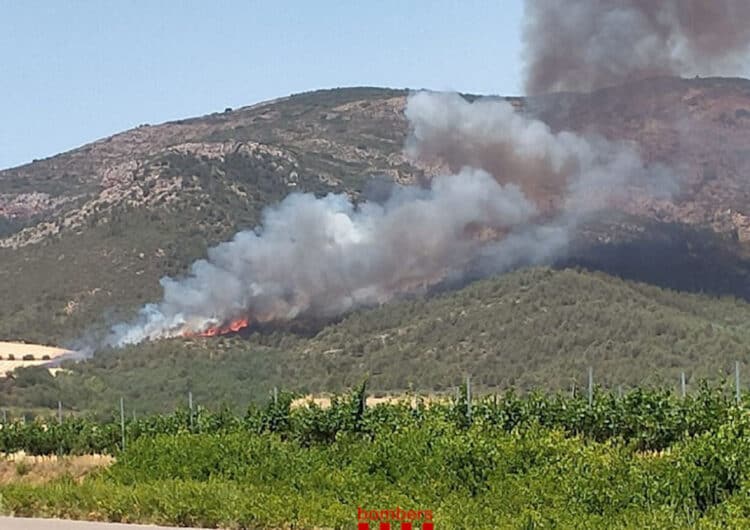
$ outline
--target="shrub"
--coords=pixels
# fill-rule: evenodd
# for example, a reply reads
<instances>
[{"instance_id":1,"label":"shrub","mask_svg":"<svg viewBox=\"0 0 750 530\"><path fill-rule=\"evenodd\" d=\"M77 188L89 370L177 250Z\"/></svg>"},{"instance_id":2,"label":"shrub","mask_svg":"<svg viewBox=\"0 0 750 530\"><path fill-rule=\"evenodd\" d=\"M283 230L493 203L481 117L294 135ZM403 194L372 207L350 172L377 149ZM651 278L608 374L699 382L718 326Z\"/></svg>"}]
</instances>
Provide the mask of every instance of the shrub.
<instances>
[{"instance_id":1,"label":"shrub","mask_svg":"<svg viewBox=\"0 0 750 530\"><path fill-rule=\"evenodd\" d=\"M16 474L20 476L24 476L29 473L31 469L31 465L26 459L22 458L16 462L15 468Z\"/></svg>"}]
</instances>

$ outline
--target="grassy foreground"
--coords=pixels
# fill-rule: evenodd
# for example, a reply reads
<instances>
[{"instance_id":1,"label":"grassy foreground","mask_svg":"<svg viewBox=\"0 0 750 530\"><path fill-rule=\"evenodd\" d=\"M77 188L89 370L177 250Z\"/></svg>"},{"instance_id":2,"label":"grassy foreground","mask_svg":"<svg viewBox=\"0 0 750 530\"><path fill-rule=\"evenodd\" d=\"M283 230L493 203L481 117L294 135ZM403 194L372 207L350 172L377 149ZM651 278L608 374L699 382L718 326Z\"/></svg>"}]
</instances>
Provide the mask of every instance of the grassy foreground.
<instances>
[{"instance_id":1,"label":"grassy foreground","mask_svg":"<svg viewBox=\"0 0 750 530\"><path fill-rule=\"evenodd\" d=\"M706 388L683 401L666 392L633 391L620 399L600 393L590 407L585 399L508 395L473 402L470 409L465 401L413 405L407 402L362 408L362 391L334 400L330 408L290 408L291 398L285 394L264 409L250 410L244 417L204 411L190 423L184 416L162 417L162 428L145 429L126 444L111 467L93 472L81 482L67 475L40 485L14 481L0 486L0 509L7 514L236 528L355 528L358 506L370 510L397 509L432 510L437 528L711 528L742 527L750 513L750 416L743 405L736 406L720 391ZM11 444L7 426L3 444Z\"/></svg>"}]
</instances>

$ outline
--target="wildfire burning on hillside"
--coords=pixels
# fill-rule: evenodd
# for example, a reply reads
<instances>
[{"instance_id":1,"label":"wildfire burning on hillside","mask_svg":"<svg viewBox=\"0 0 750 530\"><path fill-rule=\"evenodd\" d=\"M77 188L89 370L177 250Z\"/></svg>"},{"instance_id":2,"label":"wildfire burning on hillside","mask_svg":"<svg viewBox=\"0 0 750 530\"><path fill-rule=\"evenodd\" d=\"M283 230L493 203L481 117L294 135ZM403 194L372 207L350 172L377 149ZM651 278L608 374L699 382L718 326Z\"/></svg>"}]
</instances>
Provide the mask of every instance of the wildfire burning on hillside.
<instances>
[{"instance_id":1,"label":"wildfire burning on hillside","mask_svg":"<svg viewBox=\"0 0 750 530\"><path fill-rule=\"evenodd\" d=\"M479 98L470 102L457 94L420 92L409 95L404 113L411 127L404 154L416 164L447 169L417 186L394 185L378 199L357 201L345 193L317 197L311 193L294 193L264 210L259 227L237 233L233 239L210 249L206 258L195 262L183 278L162 278L163 301L144 306L135 321L114 326L107 342L117 346L168 337L224 335L245 329L252 322L283 322L303 317L332 318L358 307L382 304L401 294L416 292L443 282L493 274L519 265L545 263L563 254L582 223L607 213L613 203L635 195L666 199L679 189L680 177L667 167L645 163L633 145L609 140L592 133L554 132L548 125L516 110L509 102L495 98ZM528 0L526 37L529 93L574 88L588 89L656 73L682 73L726 57L728 64L740 59L750 37L740 15L748 11L744 0L720 0L727 10L701 9L701 1L669 2L571 0L567 2ZM714 28L724 28L727 41L714 39ZM625 41L632 35L637 54ZM651 52L666 46L666 55ZM586 80L578 86L570 78ZM627 32L609 30L627 27Z\"/></svg>"},{"instance_id":2,"label":"wildfire burning on hillside","mask_svg":"<svg viewBox=\"0 0 750 530\"><path fill-rule=\"evenodd\" d=\"M186 330L182 333L184 337L212 337L232 334L240 331L250 325L250 319L246 317L242 317L229 321L228 323L215 326L210 326L203 330L195 332L190 330Z\"/></svg>"},{"instance_id":3,"label":"wildfire burning on hillside","mask_svg":"<svg viewBox=\"0 0 750 530\"><path fill-rule=\"evenodd\" d=\"M196 261L185 278L162 278L164 297L161 303L144 306L136 322L115 327L109 342L118 345L189 334L207 336L224 335L248 326L247 314L262 322L287 321L301 317L332 318L355 308L382 304L401 294L420 292L440 283L496 273L518 265L548 262L565 250L577 226L607 206L609 199L627 191L632 184L647 182L655 193L670 189L672 174L661 167L646 167L632 147L566 132L554 133L543 123L520 114L505 100L479 100L471 103L456 94L422 92L410 95L405 113L413 129L405 151L413 160L441 161L454 171L436 176L422 186L392 186L387 198L356 203L347 194L330 194L320 199L312 194L294 193L264 211L261 225L209 250L207 259ZM560 190L559 208L552 213L539 205L534 194L540 175L550 175Z\"/></svg>"}]
</instances>

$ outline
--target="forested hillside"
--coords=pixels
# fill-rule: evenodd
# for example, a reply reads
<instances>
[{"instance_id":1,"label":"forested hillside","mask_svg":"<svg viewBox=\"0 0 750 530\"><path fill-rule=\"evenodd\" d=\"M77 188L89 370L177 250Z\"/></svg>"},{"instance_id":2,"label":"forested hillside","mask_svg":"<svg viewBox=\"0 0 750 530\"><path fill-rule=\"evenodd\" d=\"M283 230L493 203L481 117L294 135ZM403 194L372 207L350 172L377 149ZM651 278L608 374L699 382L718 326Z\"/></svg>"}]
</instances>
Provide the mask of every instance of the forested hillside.
<instances>
[{"instance_id":1,"label":"forested hillside","mask_svg":"<svg viewBox=\"0 0 750 530\"><path fill-rule=\"evenodd\" d=\"M369 377L372 392L402 392L408 390L451 393L470 374L478 393L515 387L521 390L569 390L572 384L585 385L588 366L593 367L597 383L613 389L638 385L677 387L681 371L686 373L689 386L701 379L724 380L734 369L734 361L750 362L750 304L736 299L681 293L610 277L604 274L573 270L529 269L470 284L462 289L404 300L371 309L357 311L332 324L294 322L287 327L253 328L235 336L165 340L128 348L100 351L93 359L67 367L73 371L52 376L42 369L24 369L0 385L2 401L19 408L55 407L60 399L69 410L110 412L122 396L131 407L144 411L168 410L186 402L188 392L192 392L197 403L214 404L224 402L239 410L249 402L264 399L274 386L307 394L339 390Z\"/></svg>"}]
</instances>

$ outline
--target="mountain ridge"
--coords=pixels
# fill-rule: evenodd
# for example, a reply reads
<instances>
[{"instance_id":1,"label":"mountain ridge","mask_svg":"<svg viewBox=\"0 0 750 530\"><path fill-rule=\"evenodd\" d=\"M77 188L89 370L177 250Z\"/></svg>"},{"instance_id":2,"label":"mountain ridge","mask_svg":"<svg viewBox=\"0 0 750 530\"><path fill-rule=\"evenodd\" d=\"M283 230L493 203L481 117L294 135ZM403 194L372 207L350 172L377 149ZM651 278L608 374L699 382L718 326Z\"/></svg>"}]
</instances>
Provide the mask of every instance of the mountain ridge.
<instances>
[{"instance_id":1,"label":"mountain ridge","mask_svg":"<svg viewBox=\"0 0 750 530\"><path fill-rule=\"evenodd\" d=\"M157 279L165 275L178 276L211 245L226 240L239 230L257 226L263 207L277 202L291 191L361 195L372 175L384 175L397 182L414 185L445 168L422 165L407 158L402 150L409 129L403 111L408 91L361 87L306 92L221 113L135 128L41 161L0 172L0 296L13 303L0 309L0 334L5 337L46 342L72 341L83 332L129 316L141 304L158 299ZM743 175L750 174L750 156L743 155L746 138L750 142L750 121L741 110L750 114L750 80L715 78L699 79L658 78L583 94L556 94L526 98L505 98L519 111L544 120L552 129L600 134L612 140L635 143L644 159L684 167L688 188L673 200L628 204L608 222L584 227L564 264L581 264L640 280L637 260L624 267L610 257L641 252L665 243L674 248L660 267L675 267L673 256L687 264L680 274L691 275L691 248L703 249L698 260L708 261L703 271L726 271L670 283L663 274L645 275L669 287L750 296L750 264L745 243L750 225L744 206L750 187ZM688 121L704 134L698 139L674 125L675 116ZM727 286L717 288L718 275L732 279Z\"/></svg>"}]
</instances>

